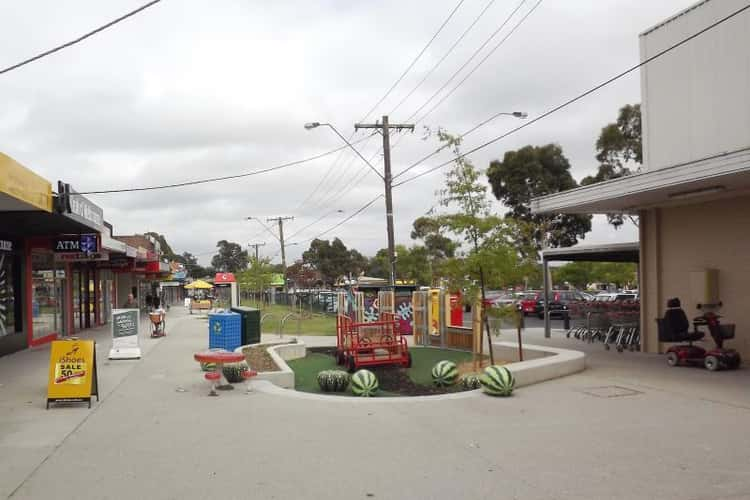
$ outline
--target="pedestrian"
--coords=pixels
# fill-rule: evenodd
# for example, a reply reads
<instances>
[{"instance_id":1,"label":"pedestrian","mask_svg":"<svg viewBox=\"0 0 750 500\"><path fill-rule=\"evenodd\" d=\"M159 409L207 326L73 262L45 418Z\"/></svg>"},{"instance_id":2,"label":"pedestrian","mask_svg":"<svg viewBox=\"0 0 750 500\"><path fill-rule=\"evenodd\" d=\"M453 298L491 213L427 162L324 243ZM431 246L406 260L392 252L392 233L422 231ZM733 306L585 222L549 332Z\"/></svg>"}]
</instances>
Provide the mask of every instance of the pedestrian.
<instances>
[{"instance_id":1,"label":"pedestrian","mask_svg":"<svg viewBox=\"0 0 750 500\"><path fill-rule=\"evenodd\" d=\"M137 307L137 304L134 297L132 293L128 294L128 295L123 307L127 309L129 308L133 308Z\"/></svg>"},{"instance_id":2,"label":"pedestrian","mask_svg":"<svg viewBox=\"0 0 750 500\"><path fill-rule=\"evenodd\" d=\"M158 310L160 307L161 301L159 295L157 294L156 296L155 294L152 300L152 305L154 310Z\"/></svg>"},{"instance_id":3,"label":"pedestrian","mask_svg":"<svg viewBox=\"0 0 750 500\"><path fill-rule=\"evenodd\" d=\"M145 302L146 306L149 311L152 309L153 303L153 298L151 294L150 293L146 295Z\"/></svg>"}]
</instances>

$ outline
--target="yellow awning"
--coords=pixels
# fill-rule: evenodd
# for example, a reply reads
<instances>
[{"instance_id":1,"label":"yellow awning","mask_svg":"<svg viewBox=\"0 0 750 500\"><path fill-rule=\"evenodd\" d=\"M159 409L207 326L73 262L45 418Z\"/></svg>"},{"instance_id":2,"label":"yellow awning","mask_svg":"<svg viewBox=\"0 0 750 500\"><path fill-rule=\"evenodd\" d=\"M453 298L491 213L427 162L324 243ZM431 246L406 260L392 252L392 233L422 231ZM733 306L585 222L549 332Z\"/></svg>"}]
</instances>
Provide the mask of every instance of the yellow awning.
<instances>
[{"instance_id":1,"label":"yellow awning","mask_svg":"<svg viewBox=\"0 0 750 500\"><path fill-rule=\"evenodd\" d=\"M213 288L213 285L202 280L197 280L183 287L186 289L208 289Z\"/></svg>"},{"instance_id":2,"label":"yellow awning","mask_svg":"<svg viewBox=\"0 0 750 500\"><path fill-rule=\"evenodd\" d=\"M0 153L0 194L5 194L21 202L19 209L29 209L36 208L48 212L52 212L52 188L51 183L20 164L5 154Z\"/></svg>"}]
</instances>

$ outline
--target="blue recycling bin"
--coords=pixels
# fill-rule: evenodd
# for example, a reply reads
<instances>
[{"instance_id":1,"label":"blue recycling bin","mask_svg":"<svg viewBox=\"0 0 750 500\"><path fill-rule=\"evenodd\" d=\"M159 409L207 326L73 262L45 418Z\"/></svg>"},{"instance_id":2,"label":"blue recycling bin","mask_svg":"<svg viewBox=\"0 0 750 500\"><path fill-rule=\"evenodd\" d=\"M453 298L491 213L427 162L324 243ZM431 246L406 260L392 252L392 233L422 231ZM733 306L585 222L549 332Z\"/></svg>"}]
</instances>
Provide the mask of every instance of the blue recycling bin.
<instances>
[{"instance_id":1,"label":"blue recycling bin","mask_svg":"<svg viewBox=\"0 0 750 500\"><path fill-rule=\"evenodd\" d=\"M221 348L231 352L236 348L241 346L241 315L236 313L228 312L230 313L213 313L209 314L209 348Z\"/></svg>"}]
</instances>

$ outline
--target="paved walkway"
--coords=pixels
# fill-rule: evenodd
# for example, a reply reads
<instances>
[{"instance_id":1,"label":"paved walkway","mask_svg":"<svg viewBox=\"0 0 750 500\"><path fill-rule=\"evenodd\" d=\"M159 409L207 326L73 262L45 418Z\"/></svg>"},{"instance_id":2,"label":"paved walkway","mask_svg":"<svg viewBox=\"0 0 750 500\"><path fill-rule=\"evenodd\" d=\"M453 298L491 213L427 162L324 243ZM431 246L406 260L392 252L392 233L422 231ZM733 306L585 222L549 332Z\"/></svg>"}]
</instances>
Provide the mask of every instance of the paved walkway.
<instances>
[{"instance_id":1,"label":"paved walkway","mask_svg":"<svg viewBox=\"0 0 750 500\"><path fill-rule=\"evenodd\" d=\"M749 371L711 373L698 369L669 369L660 357L635 353L604 352L600 345L586 346L573 339L553 339L564 347L591 349L590 369L581 374L521 389L511 398L499 399L481 396L461 400L380 402L359 400L309 401L257 392L248 395L239 389L211 399L192 353L206 346L206 322L171 310L169 336L159 340L145 339L145 358L135 362L111 362L101 367L103 400L93 408L43 410L47 359L44 351L26 352L0 359L3 402L0 417L0 493L14 498L283 499L431 498L616 499L649 498L709 499L750 498ZM540 342L531 331L529 341Z\"/></svg>"}]
</instances>

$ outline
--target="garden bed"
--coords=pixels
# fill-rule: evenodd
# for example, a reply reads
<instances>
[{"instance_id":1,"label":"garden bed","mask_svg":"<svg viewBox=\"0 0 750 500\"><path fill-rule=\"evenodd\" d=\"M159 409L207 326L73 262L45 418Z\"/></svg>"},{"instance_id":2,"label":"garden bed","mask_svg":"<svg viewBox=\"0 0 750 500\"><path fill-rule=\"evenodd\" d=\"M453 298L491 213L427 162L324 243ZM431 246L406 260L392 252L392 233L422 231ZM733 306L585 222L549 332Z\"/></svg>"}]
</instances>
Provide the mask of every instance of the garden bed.
<instances>
[{"instance_id":1,"label":"garden bed","mask_svg":"<svg viewBox=\"0 0 750 500\"><path fill-rule=\"evenodd\" d=\"M380 388L379 393L384 396L422 396L460 392L464 390L459 384L447 387L437 387L432 382L431 370L436 363L442 360L454 361L459 367L459 374L470 373L472 368L472 356L469 352L431 348L412 347L408 350L412 353L413 366L409 369L394 365L373 367L366 368L375 374L378 379ZM307 357L290 361L287 363L295 373L295 389L302 392L321 393L317 380L317 375L320 371L330 369L343 369L336 365L334 355L336 347L308 348ZM352 395L348 389L346 392L330 394Z\"/></svg>"},{"instance_id":2,"label":"garden bed","mask_svg":"<svg viewBox=\"0 0 750 500\"><path fill-rule=\"evenodd\" d=\"M251 347L246 347L242 349L242 351L250 368L258 372L275 372L280 370L267 350L270 345L259 344Z\"/></svg>"}]
</instances>

